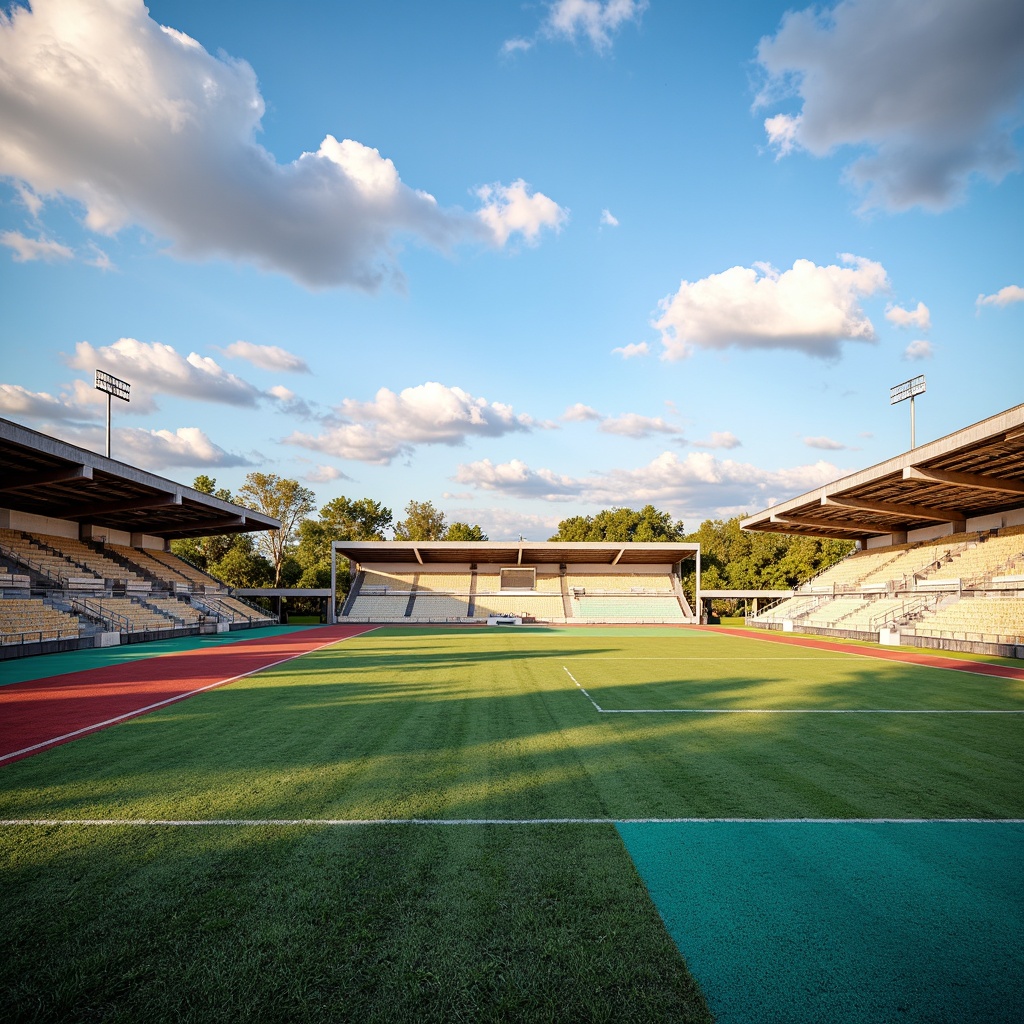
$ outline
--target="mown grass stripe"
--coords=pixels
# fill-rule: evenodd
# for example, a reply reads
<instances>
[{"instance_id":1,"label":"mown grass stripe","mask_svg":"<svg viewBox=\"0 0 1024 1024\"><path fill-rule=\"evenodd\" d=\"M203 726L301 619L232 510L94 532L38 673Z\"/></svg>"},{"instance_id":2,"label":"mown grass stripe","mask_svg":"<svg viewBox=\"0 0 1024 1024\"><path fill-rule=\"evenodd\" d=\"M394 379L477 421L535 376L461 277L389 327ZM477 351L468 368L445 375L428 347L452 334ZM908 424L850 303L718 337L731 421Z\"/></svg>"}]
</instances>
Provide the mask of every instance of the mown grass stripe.
<instances>
[{"instance_id":1,"label":"mown grass stripe","mask_svg":"<svg viewBox=\"0 0 1024 1024\"><path fill-rule=\"evenodd\" d=\"M197 827L217 826L252 827L411 825L421 826L576 825L667 824L833 824L1024 824L1024 819L985 818L773 818L700 817L581 818L568 817L525 819L500 818L452 819L418 818L344 819L310 818L294 819L18 819L0 820L0 827L41 826L143 826Z\"/></svg>"}]
</instances>

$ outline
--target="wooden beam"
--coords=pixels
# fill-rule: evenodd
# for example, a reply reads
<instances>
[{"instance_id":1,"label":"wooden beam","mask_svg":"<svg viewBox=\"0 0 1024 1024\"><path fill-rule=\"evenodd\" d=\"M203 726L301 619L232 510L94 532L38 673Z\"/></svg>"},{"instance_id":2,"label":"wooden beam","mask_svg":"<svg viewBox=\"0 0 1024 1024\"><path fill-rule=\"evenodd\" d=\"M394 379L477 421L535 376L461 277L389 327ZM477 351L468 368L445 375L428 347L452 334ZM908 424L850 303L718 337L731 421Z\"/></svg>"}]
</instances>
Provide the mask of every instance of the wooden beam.
<instances>
[{"instance_id":1,"label":"wooden beam","mask_svg":"<svg viewBox=\"0 0 1024 1024\"><path fill-rule=\"evenodd\" d=\"M93 467L84 465L76 465L70 467L18 477L15 481L0 484L0 492L7 492L32 488L43 485L53 483L69 482L78 480L89 481L93 480Z\"/></svg>"},{"instance_id":2,"label":"wooden beam","mask_svg":"<svg viewBox=\"0 0 1024 1024\"><path fill-rule=\"evenodd\" d=\"M180 494L165 493L149 497L141 497L113 502L76 507L71 506L48 513L55 518L78 519L138 509L142 509L173 506L181 506L182 498Z\"/></svg>"},{"instance_id":3,"label":"wooden beam","mask_svg":"<svg viewBox=\"0 0 1024 1024\"><path fill-rule=\"evenodd\" d=\"M159 535L165 535L195 532L207 532L222 530L235 530L246 527L247 523L245 516L232 516L219 519L187 524L170 524L159 531Z\"/></svg>"},{"instance_id":4,"label":"wooden beam","mask_svg":"<svg viewBox=\"0 0 1024 1024\"><path fill-rule=\"evenodd\" d=\"M916 467L906 467L903 471L903 479L911 481L956 485L976 489L1015 494L1024 494L1024 481L1019 481L975 474L927 469Z\"/></svg>"},{"instance_id":5,"label":"wooden beam","mask_svg":"<svg viewBox=\"0 0 1024 1024\"><path fill-rule=\"evenodd\" d=\"M960 511L951 511L930 507L870 501L858 499L841 499L829 497L821 497L821 504L826 507L847 508L928 521L959 522L964 520L964 513Z\"/></svg>"},{"instance_id":6,"label":"wooden beam","mask_svg":"<svg viewBox=\"0 0 1024 1024\"><path fill-rule=\"evenodd\" d=\"M424 565L424 561L418 547L414 545L413 551L420 566Z\"/></svg>"},{"instance_id":7,"label":"wooden beam","mask_svg":"<svg viewBox=\"0 0 1024 1024\"><path fill-rule=\"evenodd\" d=\"M619 548L619 550L611 564L614 565L618 565L620 560L625 552L625 547Z\"/></svg>"},{"instance_id":8,"label":"wooden beam","mask_svg":"<svg viewBox=\"0 0 1024 1024\"><path fill-rule=\"evenodd\" d=\"M851 523L847 524L828 520L822 520L806 517L779 516L773 514L770 518L771 523L782 525L790 525L811 527L817 529L833 530L846 533L850 533L860 536L866 534L889 535L892 531L888 528L873 527L866 524Z\"/></svg>"}]
</instances>

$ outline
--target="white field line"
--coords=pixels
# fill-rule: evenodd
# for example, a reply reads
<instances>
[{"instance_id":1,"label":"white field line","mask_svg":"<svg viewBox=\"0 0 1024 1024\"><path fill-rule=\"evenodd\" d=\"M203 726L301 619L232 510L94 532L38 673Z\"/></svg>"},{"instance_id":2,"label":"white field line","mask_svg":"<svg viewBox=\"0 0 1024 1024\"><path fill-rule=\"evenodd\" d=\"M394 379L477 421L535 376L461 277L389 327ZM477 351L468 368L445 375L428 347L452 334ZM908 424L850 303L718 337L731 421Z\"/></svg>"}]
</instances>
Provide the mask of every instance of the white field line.
<instances>
[{"instance_id":1,"label":"white field line","mask_svg":"<svg viewBox=\"0 0 1024 1024\"><path fill-rule=\"evenodd\" d=\"M596 702L587 691L574 677L567 667L563 666L563 669L569 677L579 689L587 698L599 713L603 713L603 710Z\"/></svg>"},{"instance_id":2,"label":"white field line","mask_svg":"<svg viewBox=\"0 0 1024 1024\"><path fill-rule=\"evenodd\" d=\"M440 826L566 825L670 824L713 824L718 823L766 825L781 824L995 824L1024 825L1024 819L951 818L941 819L912 818L783 818L697 817L676 817L600 818L566 817L561 818L505 819L440 819L418 818L352 819L307 818L299 819L12 819L0 820L0 827L52 826L197 827L287 827L300 826L329 827L397 825Z\"/></svg>"},{"instance_id":3,"label":"white field line","mask_svg":"<svg viewBox=\"0 0 1024 1024\"><path fill-rule=\"evenodd\" d=\"M563 664L564 671L600 714L754 714L761 715L778 714L782 715L793 714L842 714L865 715L885 714L901 715L1024 715L1024 709L998 709L990 710L968 709L772 709L728 708L608 709L601 707Z\"/></svg>"},{"instance_id":4,"label":"white field line","mask_svg":"<svg viewBox=\"0 0 1024 1024\"><path fill-rule=\"evenodd\" d=\"M145 713L169 704L183 700L207 690L226 685L246 677L269 669L364 634L370 630L333 640L298 654L294 654L267 665L174 696L79 729L0 756L0 762L42 749Z\"/></svg>"}]
</instances>

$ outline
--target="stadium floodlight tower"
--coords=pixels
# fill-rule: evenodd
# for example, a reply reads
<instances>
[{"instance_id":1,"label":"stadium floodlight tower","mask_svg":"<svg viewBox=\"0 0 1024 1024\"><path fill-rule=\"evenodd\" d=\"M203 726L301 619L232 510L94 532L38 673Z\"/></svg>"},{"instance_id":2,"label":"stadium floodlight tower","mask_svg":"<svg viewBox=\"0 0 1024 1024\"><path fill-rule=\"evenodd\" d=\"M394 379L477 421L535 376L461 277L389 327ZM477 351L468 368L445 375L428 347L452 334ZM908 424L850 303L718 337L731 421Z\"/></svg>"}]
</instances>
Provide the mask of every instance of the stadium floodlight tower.
<instances>
[{"instance_id":1,"label":"stadium floodlight tower","mask_svg":"<svg viewBox=\"0 0 1024 1024\"><path fill-rule=\"evenodd\" d=\"M95 389L105 393L107 397L106 440L106 457L110 459L111 453L111 398L116 397L126 402L130 402L129 392L131 384L98 369L95 372Z\"/></svg>"},{"instance_id":2,"label":"stadium floodlight tower","mask_svg":"<svg viewBox=\"0 0 1024 1024\"><path fill-rule=\"evenodd\" d=\"M910 399L911 449L916 448L915 435L915 411L914 402L915 396L925 393L926 389L925 375L919 375L890 388L890 406L908 399Z\"/></svg>"}]
</instances>

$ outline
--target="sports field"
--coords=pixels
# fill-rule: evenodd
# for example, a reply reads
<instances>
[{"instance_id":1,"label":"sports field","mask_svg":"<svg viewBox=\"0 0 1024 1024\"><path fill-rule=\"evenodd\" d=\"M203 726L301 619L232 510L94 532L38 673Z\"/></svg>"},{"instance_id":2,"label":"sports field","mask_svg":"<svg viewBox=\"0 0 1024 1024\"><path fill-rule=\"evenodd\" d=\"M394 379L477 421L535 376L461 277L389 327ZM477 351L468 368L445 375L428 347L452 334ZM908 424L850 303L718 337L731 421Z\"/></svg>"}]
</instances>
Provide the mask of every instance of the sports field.
<instances>
[{"instance_id":1,"label":"sports field","mask_svg":"<svg viewBox=\"0 0 1024 1024\"><path fill-rule=\"evenodd\" d=\"M0 1015L4 1020L473 1021L1014 1021L1024 1001L1024 671L999 663L924 665L848 651L691 628L377 629L353 637L314 628L122 661L100 650L57 675L0 687L0 840ZM90 681L96 688L98 732L88 729ZM78 737L51 747L37 726L55 714L49 737Z\"/></svg>"}]
</instances>

